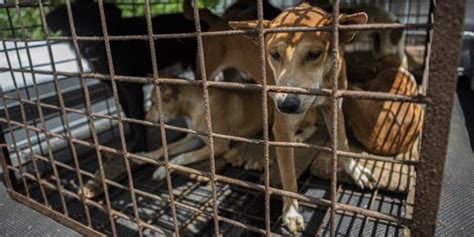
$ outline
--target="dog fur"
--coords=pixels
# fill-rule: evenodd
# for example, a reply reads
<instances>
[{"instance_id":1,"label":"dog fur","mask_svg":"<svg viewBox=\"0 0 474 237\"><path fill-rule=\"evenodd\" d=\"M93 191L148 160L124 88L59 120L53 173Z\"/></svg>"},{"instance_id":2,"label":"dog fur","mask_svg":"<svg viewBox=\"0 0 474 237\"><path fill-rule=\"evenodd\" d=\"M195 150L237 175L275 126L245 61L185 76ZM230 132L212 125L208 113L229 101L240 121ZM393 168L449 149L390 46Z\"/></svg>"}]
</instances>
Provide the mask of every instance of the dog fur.
<instances>
[{"instance_id":1,"label":"dog fur","mask_svg":"<svg viewBox=\"0 0 474 237\"><path fill-rule=\"evenodd\" d=\"M151 54L148 41L142 40L131 40L123 41L111 40L110 44L113 66L116 75L129 76L145 76L152 73ZM196 69L195 57L197 46L196 40L192 38L184 38L182 39L160 39L155 41L158 71L159 70L178 64L185 68ZM124 35L148 35L147 26L145 17L122 17L121 10L111 3L104 3L104 12L109 35L113 36ZM91 1L78 1L71 4L77 36L103 36L98 3ZM144 97L142 89L142 84L118 81L117 85L120 104L127 117L143 120L145 115L144 108ZM91 65L93 73L110 74L104 41L86 41L78 40L80 54ZM152 18L153 30L154 34L180 33L195 32L195 25L193 21L188 20L181 14L169 14L167 15L159 15ZM60 32L65 36L71 36L71 31L69 23L66 5L58 5L54 10L47 14L47 23L52 32ZM130 152L146 151L146 135L144 126L131 123ZM203 22L203 29L207 29L207 25Z\"/></svg>"},{"instance_id":2,"label":"dog fur","mask_svg":"<svg viewBox=\"0 0 474 237\"><path fill-rule=\"evenodd\" d=\"M296 33L275 33L267 35L265 41L267 64L271 67L269 78L272 84L283 86L292 86L314 88L331 88L331 69L330 42L331 36L329 32L300 32ZM289 142L294 141L294 135L307 111L315 107L320 108L328 127L332 127L330 99L321 96L295 95L284 93L276 93L272 96L278 110L274 114L273 133L277 141ZM264 21L263 26L267 28L294 26L323 26L331 24L334 20L338 20L340 25L355 24L365 24L368 16L362 12L349 15L342 14L338 19L332 19L331 15L319 8L304 3L299 6L287 9L276 18L271 21ZM294 157L294 148L277 147L277 161L279 165L284 190L297 192L297 184L295 176ZM303 217L298 210L298 203L296 199L284 197L283 214L283 222L291 232L301 231L304 227ZM354 179L355 183L362 187L373 188L373 178L369 170L359 167L354 159L344 158L342 160L345 171ZM343 50L344 44L349 42L355 37L356 31L346 31L339 34L340 43L337 47L338 55L338 89L346 89L347 81ZM337 136L338 148L344 151L350 151L344 127L344 115L339 105L338 110ZM257 28L257 21L240 21L238 22L230 22L231 27L238 30L253 29ZM250 72L258 71L258 63L245 57L249 64L240 65ZM245 50L245 52L258 51L255 45L250 49ZM259 74L252 76L257 79L261 78Z\"/></svg>"}]
</instances>

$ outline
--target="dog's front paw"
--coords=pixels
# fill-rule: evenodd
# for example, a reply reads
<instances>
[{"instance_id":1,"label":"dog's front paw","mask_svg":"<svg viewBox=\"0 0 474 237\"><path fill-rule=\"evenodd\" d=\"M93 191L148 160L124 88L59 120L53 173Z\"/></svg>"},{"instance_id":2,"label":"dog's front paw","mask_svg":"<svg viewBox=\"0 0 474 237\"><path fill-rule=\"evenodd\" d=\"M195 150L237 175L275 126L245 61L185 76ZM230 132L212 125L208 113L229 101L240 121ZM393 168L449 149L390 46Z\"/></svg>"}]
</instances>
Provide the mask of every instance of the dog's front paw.
<instances>
[{"instance_id":1,"label":"dog's front paw","mask_svg":"<svg viewBox=\"0 0 474 237\"><path fill-rule=\"evenodd\" d=\"M224 157L228 163L229 163L234 167L241 167L244 165L245 161L245 160L239 153L238 149L236 148L232 148L224 154Z\"/></svg>"},{"instance_id":2,"label":"dog's front paw","mask_svg":"<svg viewBox=\"0 0 474 237\"><path fill-rule=\"evenodd\" d=\"M296 233L304 230L304 220L302 215L298 212L297 208L293 205L291 205L288 209L283 216L283 223L292 234L296 234Z\"/></svg>"},{"instance_id":3,"label":"dog's front paw","mask_svg":"<svg viewBox=\"0 0 474 237\"><path fill-rule=\"evenodd\" d=\"M363 167L359 165L354 161L354 165L351 165L346 168L346 172L351 176L357 186L358 185L361 189L368 188L373 189L375 186L375 179L373 176L371 171L367 168Z\"/></svg>"},{"instance_id":4,"label":"dog's front paw","mask_svg":"<svg viewBox=\"0 0 474 237\"><path fill-rule=\"evenodd\" d=\"M158 168L157 168L153 174L152 178L155 180L161 180L165 178L166 176L166 168L162 166Z\"/></svg>"}]
</instances>

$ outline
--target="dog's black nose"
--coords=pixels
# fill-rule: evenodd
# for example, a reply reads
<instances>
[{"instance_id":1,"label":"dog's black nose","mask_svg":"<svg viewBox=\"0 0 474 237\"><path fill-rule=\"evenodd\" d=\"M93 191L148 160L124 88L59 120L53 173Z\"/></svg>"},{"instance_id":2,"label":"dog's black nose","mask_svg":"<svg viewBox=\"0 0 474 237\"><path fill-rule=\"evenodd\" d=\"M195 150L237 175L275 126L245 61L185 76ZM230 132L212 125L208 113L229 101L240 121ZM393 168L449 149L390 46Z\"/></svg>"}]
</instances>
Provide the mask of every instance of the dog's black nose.
<instances>
[{"instance_id":1,"label":"dog's black nose","mask_svg":"<svg viewBox=\"0 0 474 237\"><path fill-rule=\"evenodd\" d=\"M300 100L295 96L287 96L282 102L278 102L278 106L277 104L279 110L284 113L293 113L297 111L300 105Z\"/></svg>"}]
</instances>

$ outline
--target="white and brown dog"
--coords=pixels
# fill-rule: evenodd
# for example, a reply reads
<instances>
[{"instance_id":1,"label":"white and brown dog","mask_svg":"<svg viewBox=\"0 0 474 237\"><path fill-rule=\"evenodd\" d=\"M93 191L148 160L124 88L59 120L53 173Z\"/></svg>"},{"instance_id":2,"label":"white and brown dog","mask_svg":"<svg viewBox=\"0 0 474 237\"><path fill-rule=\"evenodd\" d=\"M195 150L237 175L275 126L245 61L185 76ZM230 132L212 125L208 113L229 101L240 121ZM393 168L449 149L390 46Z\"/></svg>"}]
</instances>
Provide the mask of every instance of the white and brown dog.
<instances>
[{"instance_id":1,"label":"white and brown dog","mask_svg":"<svg viewBox=\"0 0 474 237\"><path fill-rule=\"evenodd\" d=\"M261 103L261 93L253 91L236 91L213 88L209 88L209 99L213 132L221 134L250 138L261 132L263 125ZM188 128L199 131L207 131L207 126L203 99L202 88L198 87L182 86L162 86L163 113L168 118L176 118L182 116L186 117ZM210 146L207 137L200 137L205 144L202 148L195 150L195 136L191 134L187 134L184 138L170 144L168 144L168 151L170 156L177 156L169 160L172 164L187 165L201 161L209 158L211 154ZM214 138L214 154L216 157L222 155L229 150L231 140ZM147 114L146 119L150 121L157 121L159 115L155 105L156 101L155 91L153 91L151 99L153 104ZM159 159L163 157L164 153L163 147L154 151L140 154L155 159ZM159 167L152 176L156 179L161 179L165 177L166 173L164 167Z\"/></svg>"},{"instance_id":2,"label":"white and brown dog","mask_svg":"<svg viewBox=\"0 0 474 237\"><path fill-rule=\"evenodd\" d=\"M269 82L281 86L330 89L332 85L331 78L331 70L337 70L338 76L338 89L346 89L347 81L344 57L342 48L344 44L352 40L357 32L353 31L342 31L339 36L340 45L337 46L338 54L338 69L331 68L331 40L332 36L330 32L271 33L266 35L265 43L267 63L270 67L272 74L268 75ZM299 95L284 93L276 93L272 95L277 108L274 117L273 131L276 141L290 142L294 141L295 133L308 110L319 107L329 128L332 124L330 98L321 96ZM333 19L331 15L319 8L304 3L298 6L287 9L271 21L263 21L264 28L271 28L301 26L313 27L330 25L336 20L342 25L356 25L367 24L367 15L363 12L347 15L342 13L337 19ZM277 161L279 165L284 190L298 192L297 182L295 177L294 148L277 147ZM284 202L283 209L283 222L291 232L301 231L304 227L303 217L298 210L298 201L293 198L283 198ZM361 188L368 187L373 188L373 179L370 170L359 167L354 159L342 158L342 162L345 170ZM349 151L349 147L344 126L344 116L340 105L338 111L338 127L337 138L339 150ZM235 29L255 29L258 21L241 21L239 22L230 22L230 26ZM255 62L259 57L247 58L248 63L243 64L243 69L252 74L258 71L259 62ZM255 44L253 48L247 48L246 52L259 52ZM253 78L260 79L258 72Z\"/></svg>"}]
</instances>

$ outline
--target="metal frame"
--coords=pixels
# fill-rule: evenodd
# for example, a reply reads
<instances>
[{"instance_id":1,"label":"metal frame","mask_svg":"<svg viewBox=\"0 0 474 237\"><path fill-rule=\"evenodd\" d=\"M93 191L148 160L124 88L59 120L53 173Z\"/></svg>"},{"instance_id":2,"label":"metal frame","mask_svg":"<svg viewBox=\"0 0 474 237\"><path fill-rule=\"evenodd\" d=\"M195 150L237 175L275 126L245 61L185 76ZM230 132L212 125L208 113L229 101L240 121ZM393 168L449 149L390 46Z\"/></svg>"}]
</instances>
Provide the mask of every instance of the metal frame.
<instances>
[{"instance_id":1,"label":"metal frame","mask_svg":"<svg viewBox=\"0 0 474 237\"><path fill-rule=\"evenodd\" d=\"M462 39L462 32L464 24L465 1L437 1L434 6L434 22L432 30L433 34L429 64L429 86L426 87L426 95L432 102L426 106L424 125L422 137L420 162L417 167L417 174L413 215L413 225L412 233L415 235L434 235L436 229L438 208L440 200L441 190L445 161L447 154L447 149L451 116L457 80L457 65L459 64ZM447 67L444 65L452 65Z\"/></svg>"},{"instance_id":2,"label":"metal frame","mask_svg":"<svg viewBox=\"0 0 474 237\"><path fill-rule=\"evenodd\" d=\"M104 37L78 37L75 30L70 1L66 0L72 37L51 37L46 26L44 3L40 0L36 3L21 3L17 0L13 3L0 4L0 8L13 8L21 16L20 7L39 7L50 59L54 62L51 47L52 40L72 41L76 53L80 59L78 40L105 41L110 74L85 73L81 61L77 60L80 69L80 73L58 72L53 63L51 71L44 70L12 69L7 53L6 58L9 66L0 70L10 72L14 79L14 72L32 73L34 81L36 74L53 75L59 106L21 97L15 84L16 96L1 95L4 103L9 100L19 101L23 121L12 120L7 107L5 107L5 118L0 118L0 122L11 128L17 125L25 130L44 134L49 138L57 137L67 141L72 151L74 167L55 160L50 145L46 156L32 154L32 160L35 170L35 175L26 172L20 160L18 168L12 165L5 150L12 149L18 156L22 151L13 144L0 143L4 153L0 154L6 186L10 197L86 235L102 235L91 228L89 205L104 211L108 214L113 235L118 235L113 220L117 215L133 222L138 226L140 237L144 227L160 232L160 229L140 219L135 195L139 194L170 204L172 209L175 236L179 236L179 225L176 215L176 209L181 208L213 218L215 236L220 236L220 222L240 227L260 234L271 235L270 210L270 196L295 198L308 205L316 205L328 208L331 230L331 236L335 236L336 212L344 211L365 217L365 226L370 217L410 228L413 235L434 235L449 128L458 59L461 42L461 34L463 19L464 1L439 0L433 5L433 24L374 24L359 26L340 26L336 21L332 26L308 28L298 27L271 29L263 29L263 0L257 0L259 22L257 30L237 30L217 32L201 32L198 8L193 9L197 32L184 34L153 35L149 0L144 1L148 30L148 35L138 36L108 36L102 0L98 0ZM428 57L430 80L422 82L427 94L413 97L374 92L359 92L337 89L337 73L334 69L332 76L333 89L290 88L268 85L266 77L264 38L266 34L277 32L316 31L331 31L333 35L332 45L337 45L339 30L396 29L426 29L432 31L431 53ZM419 162L407 161L395 161L389 158L337 150L337 102L344 97L411 102L427 104L422 143L422 157ZM338 188L336 170L338 158L342 156L413 165L417 167L414 214L412 218L400 218L376 211L337 202ZM269 92L299 93L332 97L332 147L323 147L312 144L270 141L268 117L267 96ZM276 146L314 149L331 153L333 170L330 199L317 198L270 187L269 170L269 149ZM257 33L259 42L261 73L261 85L209 81L206 77L202 38L220 35L236 35ZM263 139L251 139L213 133L208 93L208 87L262 91L263 126ZM116 81L126 81L140 83L151 83L155 85L160 122L154 123L126 118L119 113L115 116L96 114L92 112L89 90L85 82L85 77L111 81L115 105L119 108ZM264 185L257 184L216 174L213 142L215 138L258 144L263 144L265 165L264 174ZM164 124L160 87L164 84L202 86L206 113L207 131L197 131ZM201 81L191 81L160 77L155 56L155 39L195 37L198 43L198 58L202 76ZM216 183L225 183L265 193L265 229L260 229L219 215ZM166 129L206 136L211 146L210 173L170 163L165 133ZM90 173L80 169L75 144L95 149L98 158L103 190L105 195L105 205L63 189L56 167L66 168L76 172L80 187L83 187L82 175L95 177ZM131 77L115 75L110 46L110 40L148 40L152 57L153 77ZM172 191L171 170L208 177L212 186L212 212L201 210L175 200ZM123 122L160 127L165 160L158 161L127 152ZM165 167L167 172L168 199L134 188L130 160L139 160L146 163ZM80 76L86 101L86 112L66 107L57 76ZM128 186L105 179L101 151L118 154L125 162L127 172ZM104 118L118 121L121 149L116 149L99 144L93 118ZM68 113L78 113L88 117L93 137L92 142L73 138L68 125ZM133 206L133 216L112 209L107 186L120 187L130 192ZM43 108L59 110L65 123L65 134L59 134L48 130L44 122ZM65 198L76 199L83 203L87 217L87 225L78 222L69 216ZM23 104L37 105L42 127L27 125ZM35 165L38 161L50 163L57 181L53 184L44 178ZM61 198L61 211L53 209L48 202L45 189L58 192ZM20 16L22 38L2 39L4 49L6 41L24 42L30 64L31 60L28 43L32 41L25 38L25 28ZM28 192L31 182L38 184L42 191L43 204L33 200ZM337 17L339 13L339 0L334 0L332 16ZM21 175L20 183L15 185L15 175ZM333 49L332 54L335 60L338 51ZM333 68L337 68L337 61L333 60Z\"/></svg>"}]
</instances>

